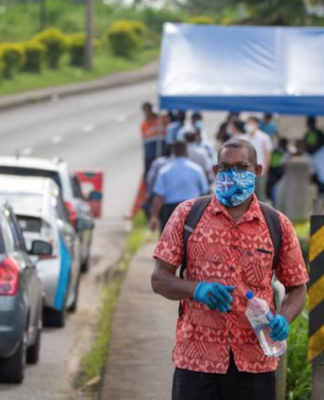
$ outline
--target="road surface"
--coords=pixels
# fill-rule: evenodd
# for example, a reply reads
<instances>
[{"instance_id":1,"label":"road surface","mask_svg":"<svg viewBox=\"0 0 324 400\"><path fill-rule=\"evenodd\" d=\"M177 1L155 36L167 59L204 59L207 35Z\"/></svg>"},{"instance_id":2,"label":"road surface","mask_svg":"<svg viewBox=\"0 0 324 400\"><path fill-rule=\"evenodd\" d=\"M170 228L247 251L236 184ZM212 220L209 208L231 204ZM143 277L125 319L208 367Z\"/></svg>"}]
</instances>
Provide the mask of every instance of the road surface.
<instances>
[{"instance_id":1,"label":"road surface","mask_svg":"<svg viewBox=\"0 0 324 400\"><path fill-rule=\"evenodd\" d=\"M0 155L16 155L42 157L48 158L61 157L67 160L72 168L101 168L105 174L104 203L104 217L97 228L94 246L94 261L91 272L82 282L80 307L76 315L70 316L67 326L64 330L44 330L41 360L39 365L27 368L25 383L21 386L0 385L0 400L65 400L70 397L70 381L77 368L79 353L85 350L83 343L88 343L91 332L91 323L96 320L94 312L100 301L93 278L96 272L104 270L114 258L118 257L125 226L124 215L130 212L139 183L142 170L142 153L139 127L142 116L140 106L144 101L156 99L156 82L150 81L126 87L63 99L54 98L51 102L33 105L0 113ZM207 127L211 133L215 131L217 124L224 115L220 115L207 117Z\"/></svg>"}]
</instances>

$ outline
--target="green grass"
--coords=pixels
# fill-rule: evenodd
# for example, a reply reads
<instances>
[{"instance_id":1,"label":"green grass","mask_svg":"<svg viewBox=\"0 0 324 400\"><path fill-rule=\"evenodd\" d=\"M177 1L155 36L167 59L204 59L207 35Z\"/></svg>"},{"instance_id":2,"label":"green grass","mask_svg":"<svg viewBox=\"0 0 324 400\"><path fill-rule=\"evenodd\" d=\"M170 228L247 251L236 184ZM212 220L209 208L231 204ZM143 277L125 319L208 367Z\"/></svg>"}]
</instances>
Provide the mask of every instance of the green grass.
<instances>
[{"instance_id":1,"label":"green grass","mask_svg":"<svg viewBox=\"0 0 324 400\"><path fill-rule=\"evenodd\" d=\"M45 69L41 74L24 73L18 74L11 80L2 80L0 83L0 97L6 95L18 93L30 90L39 89L61 85L88 81L118 72L136 69L158 58L158 49L144 49L132 58L127 58L114 57L107 53L101 52L96 56L94 70L92 71L87 71L81 68L73 67L68 65L67 59L63 60L61 68L57 71Z\"/></svg>"},{"instance_id":2,"label":"green grass","mask_svg":"<svg viewBox=\"0 0 324 400\"><path fill-rule=\"evenodd\" d=\"M294 223L294 227L296 231L297 235L300 240L307 239L309 239L310 231L310 222L308 221L302 221L300 222Z\"/></svg>"},{"instance_id":3,"label":"green grass","mask_svg":"<svg viewBox=\"0 0 324 400\"><path fill-rule=\"evenodd\" d=\"M311 400L311 376L312 374L311 365L308 361L307 357L308 345L308 312L306 308L292 324L288 342L288 352L287 375L287 393L286 400Z\"/></svg>"},{"instance_id":4,"label":"green grass","mask_svg":"<svg viewBox=\"0 0 324 400\"><path fill-rule=\"evenodd\" d=\"M147 226L144 215L140 212L133 222L133 230L128 236L126 240L125 251L123 258L117 264L114 269L114 279L103 290L103 298L99 321L96 330L97 333L91 350L82 359L80 372L75 382L76 389L84 389L89 381L95 378L101 378L106 365L111 333L113 318L113 314L116 306L121 285L124 277L132 258L140 247L144 244L146 236ZM91 391L97 387L90 387Z\"/></svg>"}]
</instances>

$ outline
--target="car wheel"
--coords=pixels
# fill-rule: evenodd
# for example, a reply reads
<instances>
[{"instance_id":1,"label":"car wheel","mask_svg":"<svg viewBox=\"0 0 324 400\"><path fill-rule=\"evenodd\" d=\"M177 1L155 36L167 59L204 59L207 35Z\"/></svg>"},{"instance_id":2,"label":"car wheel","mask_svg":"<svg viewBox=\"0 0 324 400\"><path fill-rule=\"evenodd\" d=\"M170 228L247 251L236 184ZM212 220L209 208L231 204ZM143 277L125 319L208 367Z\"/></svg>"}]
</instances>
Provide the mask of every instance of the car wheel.
<instances>
[{"instance_id":1,"label":"car wheel","mask_svg":"<svg viewBox=\"0 0 324 400\"><path fill-rule=\"evenodd\" d=\"M9 358L0 360L0 381L4 383L12 383L19 384L23 382L24 378L25 369L26 363L27 341L27 332L25 332L19 343L19 345L14 355Z\"/></svg>"},{"instance_id":2,"label":"car wheel","mask_svg":"<svg viewBox=\"0 0 324 400\"><path fill-rule=\"evenodd\" d=\"M89 271L90 257L88 256L85 261L84 260L82 264L81 262L81 272L84 273L88 272Z\"/></svg>"},{"instance_id":3,"label":"car wheel","mask_svg":"<svg viewBox=\"0 0 324 400\"><path fill-rule=\"evenodd\" d=\"M64 305L64 309L62 311L58 311L50 309L45 310L43 319L44 321L44 326L51 327L62 328L65 326L66 318L66 309Z\"/></svg>"},{"instance_id":4,"label":"car wheel","mask_svg":"<svg viewBox=\"0 0 324 400\"><path fill-rule=\"evenodd\" d=\"M42 311L40 314L37 331L36 339L34 344L27 349L27 363L32 364L37 364L38 360L39 360L41 343L42 325Z\"/></svg>"},{"instance_id":5,"label":"car wheel","mask_svg":"<svg viewBox=\"0 0 324 400\"><path fill-rule=\"evenodd\" d=\"M79 292L81 277L80 273L78 279L77 284L75 290L75 297L73 302L69 308L69 312L73 313L77 311L77 307L79 295Z\"/></svg>"}]
</instances>

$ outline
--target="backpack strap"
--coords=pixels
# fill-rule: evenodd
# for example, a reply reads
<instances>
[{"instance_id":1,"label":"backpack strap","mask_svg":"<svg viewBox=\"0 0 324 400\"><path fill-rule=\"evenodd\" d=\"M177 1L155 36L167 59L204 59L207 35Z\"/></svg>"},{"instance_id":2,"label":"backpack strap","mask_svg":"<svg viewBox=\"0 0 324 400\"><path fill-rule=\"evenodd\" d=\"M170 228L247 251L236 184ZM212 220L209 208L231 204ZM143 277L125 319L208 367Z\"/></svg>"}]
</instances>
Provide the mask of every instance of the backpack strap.
<instances>
[{"instance_id":1,"label":"backpack strap","mask_svg":"<svg viewBox=\"0 0 324 400\"><path fill-rule=\"evenodd\" d=\"M184 255L182 264L180 270L180 278L184 279L184 274L186 267L186 256L187 244L190 236L199 222L204 212L210 203L213 197L212 195L202 197L198 198L192 207L189 213L185 222L183 235L184 251Z\"/></svg>"},{"instance_id":2,"label":"backpack strap","mask_svg":"<svg viewBox=\"0 0 324 400\"><path fill-rule=\"evenodd\" d=\"M184 249L184 254L182 262L180 269L180 278L184 280L184 274L187 267L186 258L187 260L187 243L190 236L199 222L204 212L210 203L214 195L208 195L210 196L199 197L193 205L188 215L184 225L183 239ZM179 305L179 309L178 313L180 318L182 316L183 312L182 302L180 300Z\"/></svg>"},{"instance_id":3,"label":"backpack strap","mask_svg":"<svg viewBox=\"0 0 324 400\"><path fill-rule=\"evenodd\" d=\"M281 246L282 238L282 230L280 220L278 213L274 208L267 204L259 201L260 206L265 218L269 231L270 235L274 248L275 252L273 262L273 270L275 271L278 263Z\"/></svg>"}]
</instances>

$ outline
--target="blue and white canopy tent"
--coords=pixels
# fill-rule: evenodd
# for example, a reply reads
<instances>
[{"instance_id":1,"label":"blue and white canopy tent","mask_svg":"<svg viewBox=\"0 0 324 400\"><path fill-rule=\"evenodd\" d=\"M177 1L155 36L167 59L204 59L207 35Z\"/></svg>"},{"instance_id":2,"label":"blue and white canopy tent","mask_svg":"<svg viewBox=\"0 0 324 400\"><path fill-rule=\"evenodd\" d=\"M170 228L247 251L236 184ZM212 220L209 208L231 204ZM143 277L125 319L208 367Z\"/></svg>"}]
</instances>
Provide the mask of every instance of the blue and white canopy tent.
<instances>
[{"instance_id":1,"label":"blue and white canopy tent","mask_svg":"<svg viewBox=\"0 0 324 400\"><path fill-rule=\"evenodd\" d=\"M303 115L324 115L324 28L266 27L226 27L167 23L164 28L159 81L159 92L161 109L200 110L222 110L234 112L247 111Z\"/></svg>"}]
</instances>

